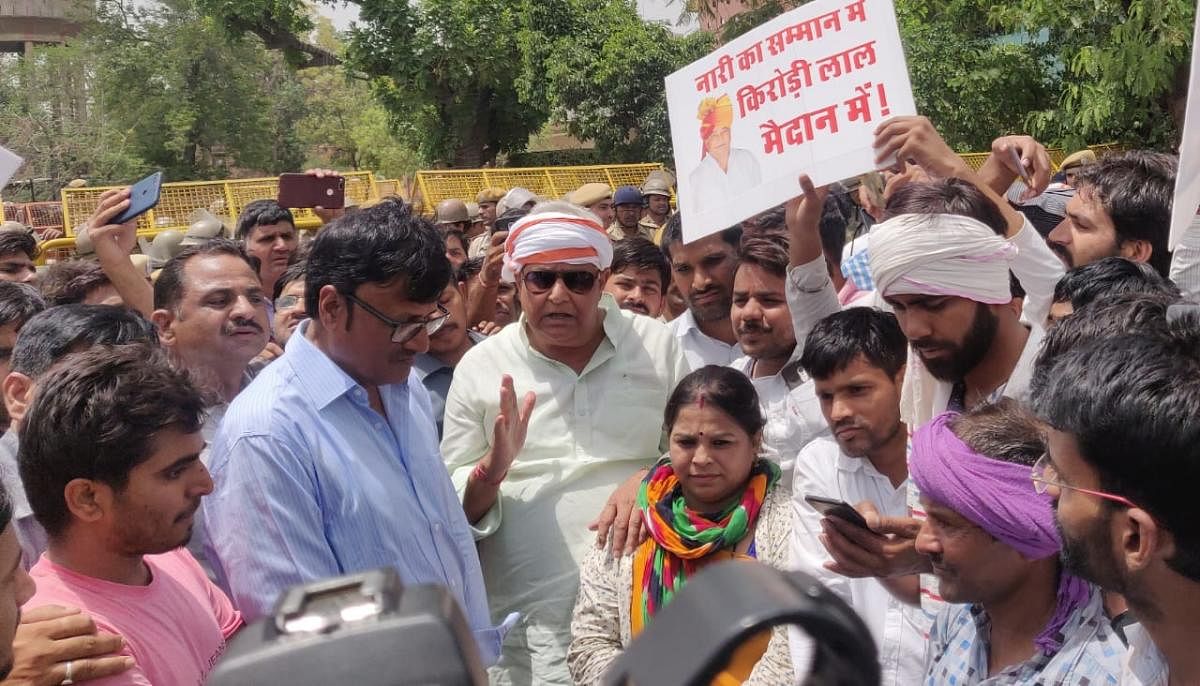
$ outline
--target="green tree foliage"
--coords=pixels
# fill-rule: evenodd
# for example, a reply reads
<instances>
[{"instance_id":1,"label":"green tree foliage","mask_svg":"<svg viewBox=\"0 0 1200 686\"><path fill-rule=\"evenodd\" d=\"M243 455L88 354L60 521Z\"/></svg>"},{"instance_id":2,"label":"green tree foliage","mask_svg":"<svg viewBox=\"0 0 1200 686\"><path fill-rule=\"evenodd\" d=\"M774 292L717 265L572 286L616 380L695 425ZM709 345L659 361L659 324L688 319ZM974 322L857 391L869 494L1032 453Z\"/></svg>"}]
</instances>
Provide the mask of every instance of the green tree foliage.
<instances>
[{"instance_id":1,"label":"green tree foliage","mask_svg":"<svg viewBox=\"0 0 1200 686\"><path fill-rule=\"evenodd\" d=\"M1182 125L1193 22L1196 9L1196 0L1091 0L1081 3L1058 3L1047 0L1012 0L994 5L991 19L1004 28L1034 32L1044 29L1062 75L1058 98L1047 107L1032 112L1028 123L1038 135L1076 147L1086 142L1117 140L1140 146L1173 146Z\"/></svg>"},{"instance_id":2,"label":"green tree foliage","mask_svg":"<svg viewBox=\"0 0 1200 686\"><path fill-rule=\"evenodd\" d=\"M526 35L526 41L550 46L544 57L544 88L555 119L577 138L594 141L600 158L611 161L673 161L663 78L713 49L711 37L703 32L682 37L674 35L666 26L641 20L632 0L614 0L604 3L574 2L570 12L574 25L568 35L542 43L542 37L532 32Z\"/></svg>"}]
</instances>

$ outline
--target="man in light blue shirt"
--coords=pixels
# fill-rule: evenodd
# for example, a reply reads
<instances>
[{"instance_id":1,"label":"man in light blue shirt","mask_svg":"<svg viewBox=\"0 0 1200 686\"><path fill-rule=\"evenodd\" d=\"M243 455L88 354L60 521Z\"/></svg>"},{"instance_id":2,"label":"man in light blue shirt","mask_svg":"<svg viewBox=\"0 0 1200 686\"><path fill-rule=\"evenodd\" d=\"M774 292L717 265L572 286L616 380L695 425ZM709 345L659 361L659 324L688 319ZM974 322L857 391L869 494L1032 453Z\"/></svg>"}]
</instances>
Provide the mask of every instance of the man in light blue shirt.
<instances>
[{"instance_id":1,"label":"man in light blue shirt","mask_svg":"<svg viewBox=\"0 0 1200 686\"><path fill-rule=\"evenodd\" d=\"M442 461L428 393L412 371L414 356L425 351L447 312L437 301L452 272L437 231L398 202L388 201L337 220L318 235L309 255L305 297L309 318L290 339L284 353L232 402L211 449L214 492L203 504L210 534L209 552L236 605L250 622L269 613L280 594L292 585L383 566L395 567L406 584L434 583L447 587L456 597L474 630L485 665L496 661L502 632L492 625L474 540Z\"/></svg>"}]
</instances>

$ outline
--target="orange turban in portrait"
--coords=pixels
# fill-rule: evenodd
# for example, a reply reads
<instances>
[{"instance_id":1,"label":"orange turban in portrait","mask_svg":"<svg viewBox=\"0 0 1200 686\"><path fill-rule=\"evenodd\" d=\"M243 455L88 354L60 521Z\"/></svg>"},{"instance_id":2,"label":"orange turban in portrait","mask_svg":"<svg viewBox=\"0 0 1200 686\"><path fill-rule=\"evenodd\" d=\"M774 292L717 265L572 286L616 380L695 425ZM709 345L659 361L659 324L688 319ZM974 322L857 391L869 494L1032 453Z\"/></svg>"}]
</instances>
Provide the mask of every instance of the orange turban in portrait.
<instances>
[{"instance_id":1,"label":"orange turban in portrait","mask_svg":"<svg viewBox=\"0 0 1200 686\"><path fill-rule=\"evenodd\" d=\"M700 134L702 145L702 158L707 154L703 144L715 131L721 128L730 128L733 120L733 110L732 103L728 95L723 95L718 98L704 98L700 103L697 116L700 122Z\"/></svg>"}]
</instances>

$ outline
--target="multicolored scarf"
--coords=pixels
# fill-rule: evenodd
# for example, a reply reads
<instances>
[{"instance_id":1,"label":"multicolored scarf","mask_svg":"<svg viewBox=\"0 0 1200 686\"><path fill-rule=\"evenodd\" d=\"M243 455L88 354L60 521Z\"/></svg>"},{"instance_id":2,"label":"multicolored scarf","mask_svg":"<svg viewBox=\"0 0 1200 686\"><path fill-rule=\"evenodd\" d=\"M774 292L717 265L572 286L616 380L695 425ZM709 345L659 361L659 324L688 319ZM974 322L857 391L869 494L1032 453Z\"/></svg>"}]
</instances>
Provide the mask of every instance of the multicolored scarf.
<instances>
[{"instance_id":1,"label":"multicolored scarf","mask_svg":"<svg viewBox=\"0 0 1200 686\"><path fill-rule=\"evenodd\" d=\"M681 487L668 458L663 457L644 478L638 496L638 506L650 535L637 549L634 555L631 624L632 635L638 635L650 619L680 591L689 577L716 553L734 548L754 525L767 493L778 483L781 473L778 464L758 458L753 465L747 485L741 498L719 513L698 513L686 507Z\"/></svg>"}]
</instances>

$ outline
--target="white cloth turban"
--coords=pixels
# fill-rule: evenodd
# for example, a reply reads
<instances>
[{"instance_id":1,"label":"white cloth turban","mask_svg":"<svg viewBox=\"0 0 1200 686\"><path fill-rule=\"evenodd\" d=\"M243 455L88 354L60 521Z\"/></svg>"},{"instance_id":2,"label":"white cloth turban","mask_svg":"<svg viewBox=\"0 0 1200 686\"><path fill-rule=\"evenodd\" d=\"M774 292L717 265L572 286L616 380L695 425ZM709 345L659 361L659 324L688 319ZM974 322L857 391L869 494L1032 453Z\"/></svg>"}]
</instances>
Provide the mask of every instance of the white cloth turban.
<instances>
[{"instance_id":1,"label":"white cloth turban","mask_svg":"<svg viewBox=\"0 0 1200 686\"><path fill-rule=\"evenodd\" d=\"M577 265L592 265L602 271L610 267L613 259L613 248L607 233L598 221L569 214L554 212L543 212L526 216L514 224L506 240L502 278L508 282L513 282L524 267L533 264L562 263Z\"/></svg>"},{"instance_id":2,"label":"white cloth turban","mask_svg":"<svg viewBox=\"0 0 1200 686\"><path fill-rule=\"evenodd\" d=\"M1009 266L1017 249L986 225L970 217L947 214L906 214L897 216L875 226L869 235L868 260L874 282L881 296L904 295L933 295L956 296L987 304L1003 304L1011 301Z\"/></svg>"}]
</instances>

